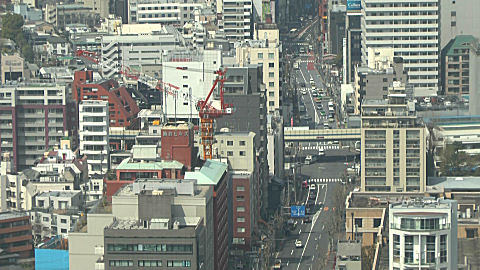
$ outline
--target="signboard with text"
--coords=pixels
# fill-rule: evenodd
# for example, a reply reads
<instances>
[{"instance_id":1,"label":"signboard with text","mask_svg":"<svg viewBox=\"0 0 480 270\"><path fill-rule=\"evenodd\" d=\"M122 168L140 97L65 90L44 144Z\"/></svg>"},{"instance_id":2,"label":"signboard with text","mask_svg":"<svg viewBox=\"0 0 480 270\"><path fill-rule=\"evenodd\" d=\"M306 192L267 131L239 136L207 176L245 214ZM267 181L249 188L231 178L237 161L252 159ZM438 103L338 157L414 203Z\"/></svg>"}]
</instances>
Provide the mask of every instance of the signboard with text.
<instances>
[{"instance_id":1,"label":"signboard with text","mask_svg":"<svg viewBox=\"0 0 480 270\"><path fill-rule=\"evenodd\" d=\"M357 11L361 10L361 0L347 0L347 11Z\"/></svg>"},{"instance_id":2,"label":"signboard with text","mask_svg":"<svg viewBox=\"0 0 480 270\"><path fill-rule=\"evenodd\" d=\"M293 205L295 206L291 206L291 217L295 217L300 218L305 217L305 206L303 205Z\"/></svg>"}]
</instances>

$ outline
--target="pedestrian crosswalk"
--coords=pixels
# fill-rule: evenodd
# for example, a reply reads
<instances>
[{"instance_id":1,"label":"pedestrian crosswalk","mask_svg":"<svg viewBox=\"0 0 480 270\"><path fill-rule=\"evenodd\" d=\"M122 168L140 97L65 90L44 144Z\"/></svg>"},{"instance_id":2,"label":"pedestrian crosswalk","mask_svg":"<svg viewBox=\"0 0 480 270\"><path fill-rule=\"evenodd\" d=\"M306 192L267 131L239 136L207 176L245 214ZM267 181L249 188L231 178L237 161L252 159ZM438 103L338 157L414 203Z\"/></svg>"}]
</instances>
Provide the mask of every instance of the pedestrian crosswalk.
<instances>
[{"instance_id":1,"label":"pedestrian crosswalk","mask_svg":"<svg viewBox=\"0 0 480 270\"><path fill-rule=\"evenodd\" d=\"M302 146L302 150L317 150L321 149L328 150L336 150L340 149L340 146L338 145L315 145L311 146Z\"/></svg>"},{"instance_id":2,"label":"pedestrian crosswalk","mask_svg":"<svg viewBox=\"0 0 480 270\"><path fill-rule=\"evenodd\" d=\"M310 59L308 60L300 60L297 62L304 63L315 63L315 60L314 59Z\"/></svg>"},{"instance_id":3,"label":"pedestrian crosswalk","mask_svg":"<svg viewBox=\"0 0 480 270\"><path fill-rule=\"evenodd\" d=\"M342 182L344 181L340 178L317 178L313 179L310 179L306 181L310 184L313 183L329 183Z\"/></svg>"}]
</instances>

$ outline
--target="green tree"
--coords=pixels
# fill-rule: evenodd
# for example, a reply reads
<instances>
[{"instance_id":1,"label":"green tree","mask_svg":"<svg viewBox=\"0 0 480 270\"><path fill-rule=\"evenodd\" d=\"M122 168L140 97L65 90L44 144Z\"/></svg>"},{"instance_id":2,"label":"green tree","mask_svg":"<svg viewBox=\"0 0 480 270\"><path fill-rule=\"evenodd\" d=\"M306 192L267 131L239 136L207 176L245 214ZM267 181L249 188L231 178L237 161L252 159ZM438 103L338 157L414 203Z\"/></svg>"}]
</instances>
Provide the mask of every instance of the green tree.
<instances>
[{"instance_id":1,"label":"green tree","mask_svg":"<svg viewBox=\"0 0 480 270\"><path fill-rule=\"evenodd\" d=\"M372 269L375 252L375 246L373 245L369 245L371 246L362 247L362 269Z\"/></svg>"},{"instance_id":2,"label":"green tree","mask_svg":"<svg viewBox=\"0 0 480 270\"><path fill-rule=\"evenodd\" d=\"M461 169L460 171L461 166L467 165L469 160L468 155L463 152L459 151L461 144L460 142L455 142L452 144L447 144L443 150L441 154L441 166L440 170L443 176L450 176L461 175Z\"/></svg>"},{"instance_id":3,"label":"green tree","mask_svg":"<svg viewBox=\"0 0 480 270\"><path fill-rule=\"evenodd\" d=\"M32 62L34 59L34 53L32 45L29 41L28 35L24 32L22 28L24 24L23 16L17 14L8 13L2 17L2 28L1 37L13 40L18 48L21 54L26 61Z\"/></svg>"},{"instance_id":4,"label":"green tree","mask_svg":"<svg viewBox=\"0 0 480 270\"><path fill-rule=\"evenodd\" d=\"M7 13L7 14L2 17L2 28L1 37L13 40L17 43L16 39L18 35L18 34L22 32L22 28L24 24L24 21L22 16L18 14Z\"/></svg>"}]
</instances>

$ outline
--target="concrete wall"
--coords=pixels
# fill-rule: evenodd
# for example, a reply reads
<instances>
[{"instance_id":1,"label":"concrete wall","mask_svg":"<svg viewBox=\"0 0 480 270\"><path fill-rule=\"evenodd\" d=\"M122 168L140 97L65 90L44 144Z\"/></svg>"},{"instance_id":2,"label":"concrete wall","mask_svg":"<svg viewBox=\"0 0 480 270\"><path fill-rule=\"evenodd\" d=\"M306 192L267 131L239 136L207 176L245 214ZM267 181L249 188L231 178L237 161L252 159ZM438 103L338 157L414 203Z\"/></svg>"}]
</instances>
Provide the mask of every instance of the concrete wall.
<instances>
[{"instance_id":1,"label":"concrete wall","mask_svg":"<svg viewBox=\"0 0 480 270\"><path fill-rule=\"evenodd\" d=\"M480 32L477 30L480 29L480 18L477 11L474 7L478 7L478 0L462 0L458 1L446 0L439 0L440 4L440 22L439 26L440 38L440 49L443 49L447 43L457 35L473 35L478 38L480 38Z\"/></svg>"}]
</instances>

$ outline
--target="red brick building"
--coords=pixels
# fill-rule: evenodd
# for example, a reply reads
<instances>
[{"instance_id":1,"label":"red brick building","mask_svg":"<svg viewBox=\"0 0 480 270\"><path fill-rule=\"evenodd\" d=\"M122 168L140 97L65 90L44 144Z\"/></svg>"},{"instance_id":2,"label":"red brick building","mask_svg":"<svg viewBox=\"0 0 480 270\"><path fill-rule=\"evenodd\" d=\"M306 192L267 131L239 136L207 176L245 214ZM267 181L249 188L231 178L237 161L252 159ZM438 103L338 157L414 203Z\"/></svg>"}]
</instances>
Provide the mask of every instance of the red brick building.
<instances>
[{"instance_id":1,"label":"red brick building","mask_svg":"<svg viewBox=\"0 0 480 270\"><path fill-rule=\"evenodd\" d=\"M30 217L27 213L17 212L11 211L13 212L4 212L0 213L0 249L5 250L7 255L10 254L19 254L18 259L22 259L29 258L33 257L32 232L32 227L30 221ZM2 263L0 260L0 266Z\"/></svg>"},{"instance_id":2,"label":"red brick building","mask_svg":"<svg viewBox=\"0 0 480 270\"><path fill-rule=\"evenodd\" d=\"M214 270L227 270L228 266L228 259L229 249L228 245L229 241L228 231L229 223L229 211L228 207L229 201L228 196L229 198L228 184L230 176L228 169L228 165L219 161L211 160L207 160L199 171L185 173L185 179L195 179L198 185L214 186L214 201L213 205L214 227Z\"/></svg>"},{"instance_id":3,"label":"red brick building","mask_svg":"<svg viewBox=\"0 0 480 270\"><path fill-rule=\"evenodd\" d=\"M161 145L161 160L175 160L181 162L189 170L194 167L194 163L196 155L194 146L194 142L193 125L185 123L178 124L170 124L166 125L162 128Z\"/></svg>"},{"instance_id":4,"label":"red brick building","mask_svg":"<svg viewBox=\"0 0 480 270\"><path fill-rule=\"evenodd\" d=\"M255 228L254 224L256 223L255 218L255 212L257 208L256 195L258 195L255 186L259 182L255 180L256 173L244 171L234 171L232 174L232 197L233 205L232 209L233 215L233 238L232 240L233 248L242 250L249 251L251 247L252 235Z\"/></svg>"},{"instance_id":5,"label":"red brick building","mask_svg":"<svg viewBox=\"0 0 480 270\"><path fill-rule=\"evenodd\" d=\"M110 122L110 127L129 127L136 119L138 112L140 111L135 101L128 92L125 87L121 86L115 80L107 80L96 82L93 81L93 71L89 70L86 71L82 70L80 71L76 71L74 75L74 79L72 87L74 100L78 103L83 100L104 100L109 102Z\"/></svg>"}]
</instances>

